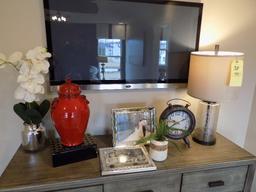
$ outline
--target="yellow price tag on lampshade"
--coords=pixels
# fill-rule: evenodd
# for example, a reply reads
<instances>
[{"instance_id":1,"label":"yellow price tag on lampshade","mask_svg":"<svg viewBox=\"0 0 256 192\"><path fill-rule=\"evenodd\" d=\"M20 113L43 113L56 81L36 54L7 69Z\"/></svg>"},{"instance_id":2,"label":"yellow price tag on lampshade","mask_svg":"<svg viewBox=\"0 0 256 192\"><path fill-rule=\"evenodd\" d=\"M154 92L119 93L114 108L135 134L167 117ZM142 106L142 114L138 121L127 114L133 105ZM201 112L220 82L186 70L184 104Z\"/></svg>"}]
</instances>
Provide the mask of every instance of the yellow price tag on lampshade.
<instances>
[{"instance_id":1,"label":"yellow price tag on lampshade","mask_svg":"<svg viewBox=\"0 0 256 192\"><path fill-rule=\"evenodd\" d=\"M243 60L233 60L231 64L230 78L229 85L229 86L234 87L240 87L242 86L243 74Z\"/></svg>"}]
</instances>

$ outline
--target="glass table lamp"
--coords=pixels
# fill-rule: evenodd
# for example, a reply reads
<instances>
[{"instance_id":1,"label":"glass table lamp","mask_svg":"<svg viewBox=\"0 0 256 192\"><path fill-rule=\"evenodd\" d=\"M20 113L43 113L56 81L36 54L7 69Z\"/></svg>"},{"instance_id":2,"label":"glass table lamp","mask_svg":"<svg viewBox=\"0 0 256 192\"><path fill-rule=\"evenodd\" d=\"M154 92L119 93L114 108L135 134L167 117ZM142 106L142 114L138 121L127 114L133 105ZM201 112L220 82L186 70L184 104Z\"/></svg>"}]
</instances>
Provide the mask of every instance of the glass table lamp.
<instances>
[{"instance_id":1,"label":"glass table lamp","mask_svg":"<svg viewBox=\"0 0 256 192\"><path fill-rule=\"evenodd\" d=\"M242 67L243 53L235 52L211 51L197 51L197 52L191 52L190 63L188 85L188 94L193 97L197 98L201 100L198 107L198 111L197 118L196 127L192 136L193 140L198 143L205 145L214 145L216 142L216 132L220 103L221 101L225 100L227 95L231 88L230 86L235 86L239 87L239 81L236 86L231 83L232 73L235 71L232 71L232 63L236 62L240 62L239 67ZM241 75L238 80L242 79L242 68L237 75Z\"/></svg>"}]
</instances>

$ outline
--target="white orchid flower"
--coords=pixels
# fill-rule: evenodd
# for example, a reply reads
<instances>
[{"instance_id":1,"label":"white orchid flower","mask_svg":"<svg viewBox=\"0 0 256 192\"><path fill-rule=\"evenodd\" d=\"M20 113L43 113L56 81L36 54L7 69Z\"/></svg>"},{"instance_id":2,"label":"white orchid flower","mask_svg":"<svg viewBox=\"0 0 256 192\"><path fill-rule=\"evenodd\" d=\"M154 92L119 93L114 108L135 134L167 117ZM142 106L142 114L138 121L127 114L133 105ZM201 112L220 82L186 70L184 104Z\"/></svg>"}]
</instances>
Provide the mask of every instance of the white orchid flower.
<instances>
[{"instance_id":1,"label":"white orchid flower","mask_svg":"<svg viewBox=\"0 0 256 192\"><path fill-rule=\"evenodd\" d=\"M30 81L20 83L20 86L30 92L34 94L40 94L44 93L44 87L42 85L38 84L35 82L30 80Z\"/></svg>"},{"instance_id":2,"label":"white orchid flower","mask_svg":"<svg viewBox=\"0 0 256 192\"><path fill-rule=\"evenodd\" d=\"M27 91L26 90L23 100L27 101L25 102L30 102L28 103L35 101L39 101L39 99L38 95L31 93Z\"/></svg>"},{"instance_id":3,"label":"white orchid flower","mask_svg":"<svg viewBox=\"0 0 256 192\"><path fill-rule=\"evenodd\" d=\"M22 59L23 55L21 52L15 52L9 56L8 61L12 63L15 63Z\"/></svg>"},{"instance_id":4,"label":"white orchid flower","mask_svg":"<svg viewBox=\"0 0 256 192\"><path fill-rule=\"evenodd\" d=\"M10 55L8 59L6 57L3 53L0 53L0 68L3 68L8 64L12 66L18 71L19 71L20 65L20 61L22 60L22 56L23 57L21 52L14 52L14 53Z\"/></svg>"},{"instance_id":5,"label":"white orchid flower","mask_svg":"<svg viewBox=\"0 0 256 192\"><path fill-rule=\"evenodd\" d=\"M44 76L42 74L39 74L35 75L31 75L31 80L38 84L44 84L45 80Z\"/></svg>"},{"instance_id":6,"label":"white orchid flower","mask_svg":"<svg viewBox=\"0 0 256 192\"><path fill-rule=\"evenodd\" d=\"M48 51L47 53L47 49L42 47L37 47L34 49L37 53L37 59L40 60L44 60L51 57L51 55Z\"/></svg>"},{"instance_id":7,"label":"white orchid flower","mask_svg":"<svg viewBox=\"0 0 256 192\"><path fill-rule=\"evenodd\" d=\"M2 53L0 53L0 63L5 63L6 61L6 56Z\"/></svg>"},{"instance_id":8,"label":"white orchid flower","mask_svg":"<svg viewBox=\"0 0 256 192\"><path fill-rule=\"evenodd\" d=\"M32 102L37 100L38 99L36 95L19 86L15 91L15 98L19 100L23 100L27 102Z\"/></svg>"},{"instance_id":9,"label":"white orchid flower","mask_svg":"<svg viewBox=\"0 0 256 192\"><path fill-rule=\"evenodd\" d=\"M20 61L22 60L23 54L20 52L13 52L15 53L11 54L7 60L10 64L11 63L16 66L20 65Z\"/></svg>"},{"instance_id":10,"label":"white orchid flower","mask_svg":"<svg viewBox=\"0 0 256 192\"><path fill-rule=\"evenodd\" d=\"M36 48L30 50L26 53L26 57L27 59L31 59L32 60L37 59L38 54L45 51L45 48L40 47L36 47Z\"/></svg>"},{"instance_id":11,"label":"white orchid flower","mask_svg":"<svg viewBox=\"0 0 256 192\"><path fill-rule=\"evenodd\" d=\"M20 74L17 78L17 82L19 83L23 83L28 81L32 81L38 84L44 84L45 80L44 76L41 74Z\"/></svg>"},{"instance_id":12,"label":"white orchid flower","mask_svg":"<svg viewBox=\"0 0 256 192\"><path fill-rule=\"evenodd\" d=\"M45 90L43 85L45 81L44 74L48 73L49 67L49 63L46 59L52 56L47 51L44 47L37 47L36 48L29 50L26 54L24 59L22 52L15 52L8 57L8 60L4 54L0 53L0 68L3 68L7 64L11 65L20 73L17 78L17 82L21 85L19 85L15 92L15 99L23 100L27 102L31 102L39 100L39 94L44 94Z\"/></svg>"},{"instance_id":13,"label":"white orchid flower","mask_svg":"<svg viewBox=\"0 0 256 192\"><path fill-rule=\"evenodd\" d=\"M19 86L18 86L15 91L15 98L19 100L23 100L23 99L25 95L26 90Z\"/></svg>"},{"instance_id":14,"label":"white orchid flower","mask_svg":"<svg viewBox=\"0 0 256 192\"><path fill-rule=\"evenodd\" d=\"M1 64L0 65L0 69L2 69L3 68L7 65L3 63Z\"/></svg>"},{"instance_id":15,"label":"white orchid flower","mask_svg":"<svg viewBox=\"0 0 256 192\"><path fill-rule=\"evenodd\" d=\"M21 74L27 74L28 75L30 71L30 63L28 61L22 60L21 62L21 66L19 72Z\"/></svg>"},{"instance_id":16,"label":"white orchid flower","mask_svg":"<svg viewBox=\"0 0 256 192\"><path fill-rule=\"evenodd\" d=\"M51 54L47 52L47 50L45 48L41 47L36 47L36 48L29 50L26 55L26 58L32 60L45 60L46 58L50 58L51 56Z\"/></svg>"},{"instance_id":17,"label":"white orchid flower","mask_svg":"<svg viewBox=\"0 0 256 192\"><path fill-rule=\"evenodd\" d=\"M20 86L30 92L34 94L43 94L44 92L44 87L40 84L38 84L33 81L28 81L26 82L20 83Z\"/></svg>"},{"instance_id":18,"label":"white orchid flower","mask_svg":"<svg viewBox=\"0 0 256 192\"><path fill-rule=\"evenodd\" d=\"M31 72L32 74L36 74L41 73L41 72L46 74L47 72L48 74L49 66L50 66L48 61L44 60L40 61L42 60L33 60L32 63L33 64L31 68Z\"/></svg>"},{"instance_id":19,"label":"white orchid flower","mask_svg":"<svg viewBox=\"0 0 256 192\"><path fill-rule=\"evenodd\" d=\"M5 66L6 60L6 56L2 53L0 53L0 68L4 68Z\"/></svg>"},{"instance_id":20,"label":"white orchid flower","mask_svg":"<svg viewBox=\"0 0 256 192\"><path fill-rule=\"evenodd\" d=\"M51 54L48 52L41 52L41 53L37 55L37 59L40 60L44 60L51 57Z\"/></svg>"},{"instance_id":21,"label":"white orchid flower","mask_svg":"<svg viewBox=\"0 0 256 192\"><path fill-rule=\"evenodd\" d=\"M47 74L49 71L50 64L49 63L47 60L43 60L44 66L42 72L42 73Z\"/></svg>"},{"instance_id":22,"label":"white orchid flower","mask_svg":"<svg viewBox=\"0 0 256 192\"><path fill-rule=\"evenodd\" d=\"M29 75L25 74L20 74L19 76L18 74L17 81L18 83L25 82L29 80L30 79Z\"/></svg>"}]
</instances>

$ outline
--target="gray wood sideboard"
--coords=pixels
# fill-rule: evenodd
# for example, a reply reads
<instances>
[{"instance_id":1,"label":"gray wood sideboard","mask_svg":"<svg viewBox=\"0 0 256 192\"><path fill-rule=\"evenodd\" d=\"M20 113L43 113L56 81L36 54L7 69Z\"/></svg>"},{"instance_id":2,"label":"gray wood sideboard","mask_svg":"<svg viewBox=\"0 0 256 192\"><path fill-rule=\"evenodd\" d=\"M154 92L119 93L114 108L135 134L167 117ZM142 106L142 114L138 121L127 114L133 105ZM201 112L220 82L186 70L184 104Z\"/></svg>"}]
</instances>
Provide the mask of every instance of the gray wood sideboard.
<instances>
[{"instance_id":1,"label":"gray wood sideboard","mask_svg":"<svg viewBox=\"0 0 256 192\"><path fill-rule=\"evenodd\" d=\"M37 153L26 153L20 149L17 152L0 179L0 191L35 191L94 192L191 192L250 192L256 164L256 158L252 155L220 135L217 135L217 144L213 146L203 146L191 141L191 147L189 150L181 141L177 141L179 151L173 144L169 143L169 151L168 158L165 162L156 163L157 167L157 171L141 172L137 173L108 176L101 176L100 169L99 158L83 161L54 168L51 165L51 151L49 147L42 151ZM96 140L98 147L104 147L111 146L111 136L97 136Z\"/></svg>"}]
</instances>

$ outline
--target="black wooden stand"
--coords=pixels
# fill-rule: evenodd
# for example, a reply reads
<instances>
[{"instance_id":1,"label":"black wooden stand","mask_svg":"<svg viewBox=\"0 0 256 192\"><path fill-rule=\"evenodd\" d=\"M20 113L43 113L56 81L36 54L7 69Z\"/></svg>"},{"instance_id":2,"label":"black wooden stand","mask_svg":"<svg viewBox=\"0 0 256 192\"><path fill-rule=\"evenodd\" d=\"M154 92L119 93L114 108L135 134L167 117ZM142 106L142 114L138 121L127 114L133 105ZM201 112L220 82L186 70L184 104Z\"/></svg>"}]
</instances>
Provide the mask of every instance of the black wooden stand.
<instances>
[{"instance_id":1,"label":"black wooden stand","mask_svg":"<svg viewBox=\"0 0 256 192\"><path fill-rule=\"evenodd\" d=\"M67 164L72 163L97 157L97 146L93 140L92 136L91 136L87 134L85 136L84 143L81 144L81 145L73 147L67 147L62 145L59 139L56 139L52 140L51 145L52 143L52 163L53 167L55 167Z\"/></svg>"}]
</instances>

